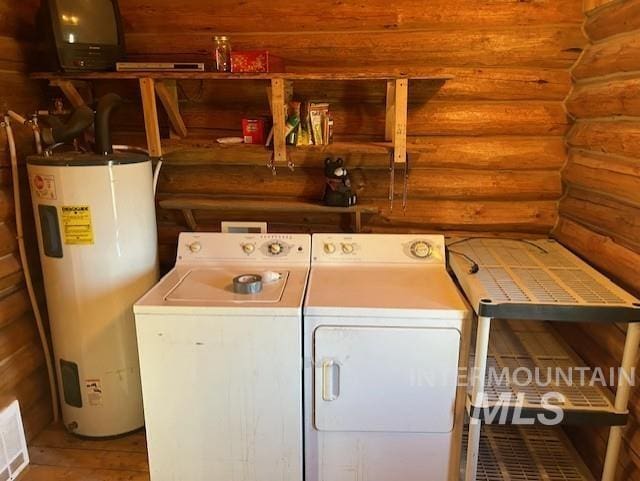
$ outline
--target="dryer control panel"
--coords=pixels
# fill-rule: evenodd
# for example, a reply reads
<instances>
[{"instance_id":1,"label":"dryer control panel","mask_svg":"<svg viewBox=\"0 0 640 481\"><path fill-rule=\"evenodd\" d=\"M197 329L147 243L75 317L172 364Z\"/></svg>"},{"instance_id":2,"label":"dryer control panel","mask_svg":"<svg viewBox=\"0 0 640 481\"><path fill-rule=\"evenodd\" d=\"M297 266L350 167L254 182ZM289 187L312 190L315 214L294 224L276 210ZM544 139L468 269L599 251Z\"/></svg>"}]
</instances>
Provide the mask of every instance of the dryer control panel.
<instances>
[{"instance_id":1,"label":"dryer control panel","mask_svg":"<svg viewBox=\"0 0 640 481\"><path fill-rule=\"evenodd\" d=\"M309 264L311 248L311 236L307 234L260 234L216 233L182 233L179 238L177 258L177 264L203 262L201 263L214 262L218 263L227 261L242 262L250 261L261 263Z\"/></svg>"},{"instance_id":2,"label":"dryer control panel","mask_svg":"<svg viewBox=\"0 0 640 481\"><path fill-rule=\"evenodd\" d=\"M445 265L445 257L444 236L439 235L369 234L314 234L312 241L312 262L318 264L372 263L401 264L426 264Z\"/></svg>"}]
</instances>

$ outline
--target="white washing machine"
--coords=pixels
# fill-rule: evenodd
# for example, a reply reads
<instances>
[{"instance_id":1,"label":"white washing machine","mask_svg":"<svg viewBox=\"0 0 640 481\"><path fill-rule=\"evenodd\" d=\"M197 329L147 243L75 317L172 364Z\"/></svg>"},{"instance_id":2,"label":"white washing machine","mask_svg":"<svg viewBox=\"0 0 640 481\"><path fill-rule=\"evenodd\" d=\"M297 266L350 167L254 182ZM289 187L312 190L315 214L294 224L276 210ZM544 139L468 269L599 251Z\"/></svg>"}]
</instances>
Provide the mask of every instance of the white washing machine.
<instances>
[{"instance_id":1,"label":"white washing machine","mask_svg":"<svg viewBox=\"0 0 640 481\"><path fill-rule=\"evenodd\" d=\"M151 475L152 481L190 480L297 481L302 480L302 307L309 271L311 240L309 235L187 233L180 235L176 267L134 306L138 339ZM257 293L257 285L251 275L263 276L262 290ZM239 278L238 287L242 293L234 291L234 279Z\"/></svg>"},{"instance_id":2,"label":"white washing machine","mask_svg":"<svg viewBox=\"0 0 640 481\"><path fill-rule=\"evenodd\" d=\"M458 368L468 352L466 329L471 312L446 271L443 236L397 235L313 235L312 266L304 309L305 401L305 481L450 481L459 478L460 449L464 416L464 387L457 386Z\"/></svg>"}]
</instances>

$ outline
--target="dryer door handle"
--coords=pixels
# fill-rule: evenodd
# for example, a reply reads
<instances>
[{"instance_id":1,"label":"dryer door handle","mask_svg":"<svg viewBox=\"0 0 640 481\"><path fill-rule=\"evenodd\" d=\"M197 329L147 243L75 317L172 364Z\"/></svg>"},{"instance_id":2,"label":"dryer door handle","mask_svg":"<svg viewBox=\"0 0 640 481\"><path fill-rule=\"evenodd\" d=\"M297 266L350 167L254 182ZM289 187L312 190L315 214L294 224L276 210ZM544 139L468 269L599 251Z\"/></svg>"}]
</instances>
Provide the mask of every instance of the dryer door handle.
<instances>
[{"instance_id":1,"label":"dryer door handle","mask_svg":"<svg viewBox=\"0 0 640 481\"><path fill-rule=\"evenodd\" d=\"M329 402L334 401L339 397L340 391L340 366L333 359L325 359L322 363L322 374L323 378L322 387L322 397L324 401Z\"/></svg>"}]
</instances>

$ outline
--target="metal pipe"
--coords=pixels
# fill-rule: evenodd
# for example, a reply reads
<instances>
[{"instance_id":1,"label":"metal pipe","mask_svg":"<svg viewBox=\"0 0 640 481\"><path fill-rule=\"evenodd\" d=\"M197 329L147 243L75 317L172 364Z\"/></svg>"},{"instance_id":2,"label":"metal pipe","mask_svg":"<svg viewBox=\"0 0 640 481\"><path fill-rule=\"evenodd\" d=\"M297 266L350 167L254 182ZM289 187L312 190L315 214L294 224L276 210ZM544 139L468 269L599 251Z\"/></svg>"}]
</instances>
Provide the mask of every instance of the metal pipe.
<instances>
[{"instance_id":1,"label":"metal pipe","mask_svg":"<svg viewBox=\"0 0 640 481\"><path fill-rule=\"evenodd\" d=\"M630 381L634 373L634 369L640 343L640 324L636 323L631 323L628 325L620 374L618 378L618 383L615 400L615 408L617 412L623 412L628 410L628 405L631 393L632 384ZM616 472L619 462L619 457L623 439L624 426L615 426L610 429L609 440L608 440L602 477L602 481L614 481Z\"/></svg>"},{"instance_id":2,"label":"metal pipe","mask_svg":"<svg viewBox=\"0 0 640 481\"><path fill-rule=\"evenodd\" d=\"M491 318L483 317L479 317L478 322L476 342L476 347L473 371L471 379L472 384L471 397L471 408L472 410L482 402L484 397L485 381L491 322ZM479 450L480 438L482 423L480 419L470 416L467 453L465 476L465 481L475 481L476 479Z\"/></svg>"},{"instance_id":3,"label":"metal pipe","mask_svg":"<svg viewBox=\"0 0 640 481\"><path fill-rule=\"evenodd\" d=\"M95 125L95 152L99 155L109 155L113 153L113 148L111 138L111 132L109 123L112 113L122 104L122 99L118 94L111 93L105 95L99 100L96 108Z\"/></svg>"},{"instance_id":4,"label":"metal pipe","mask_svg":"<svg viewBox=\"0 0 640 481\"><path fill-rule=\"evenodd\" d=\"M20 193L20 187L17 151L13 131L10 124L10 115L6 115L3 122L9 147L11 163L14 205L18 246L20 258L22 265L25 282L44 354L48 375L54 422L58 422L59 416L59 405L54 365L40 309L33 285L31 273L28 262L24 240L24 235L22 217L22 209ZM17 117L11 116L14 120Z\"/></svg>"}]
</instances>

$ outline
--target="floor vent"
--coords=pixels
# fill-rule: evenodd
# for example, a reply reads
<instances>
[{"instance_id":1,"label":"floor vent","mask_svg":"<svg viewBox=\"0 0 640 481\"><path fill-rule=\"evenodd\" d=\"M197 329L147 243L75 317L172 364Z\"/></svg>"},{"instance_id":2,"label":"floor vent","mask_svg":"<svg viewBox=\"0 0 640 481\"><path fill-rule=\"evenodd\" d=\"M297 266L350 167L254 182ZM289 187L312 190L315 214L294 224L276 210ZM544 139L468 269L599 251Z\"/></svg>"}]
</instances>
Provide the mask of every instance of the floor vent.
<instances>
[{"instance_id":1,"label":"floor vent","mask_svg":"<svg viewBox=\"0 0 640 481\"><path fill-rule=\"evenodd\" d=\"M28 465L29 461L24 430L20 413L18 402L14 401L7 408L0 412L0 481L11 481L15 480L23 469Z\"/></svg>"}]
</instances>

